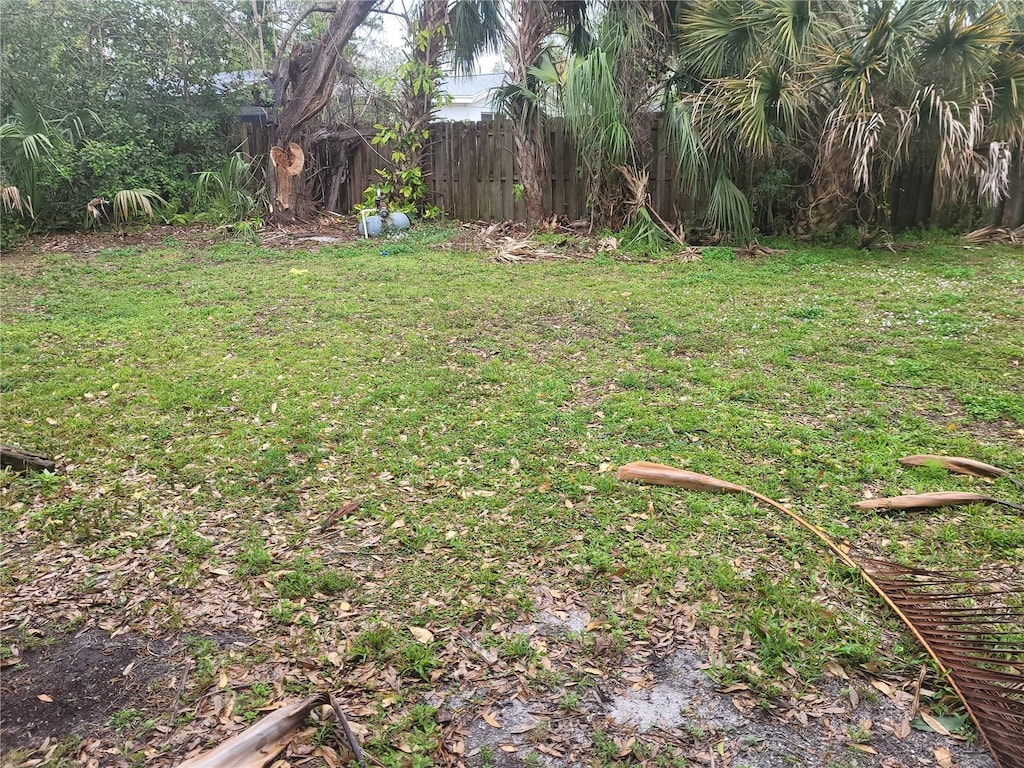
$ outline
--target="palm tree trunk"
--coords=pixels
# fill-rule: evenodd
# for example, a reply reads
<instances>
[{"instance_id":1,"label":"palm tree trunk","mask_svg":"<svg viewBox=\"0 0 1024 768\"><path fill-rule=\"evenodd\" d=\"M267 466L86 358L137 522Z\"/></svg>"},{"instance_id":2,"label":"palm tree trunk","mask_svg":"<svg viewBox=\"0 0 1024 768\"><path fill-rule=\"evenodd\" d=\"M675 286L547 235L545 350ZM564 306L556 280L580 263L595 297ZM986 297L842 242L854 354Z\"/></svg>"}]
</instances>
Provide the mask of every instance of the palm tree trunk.
<instances>
[{"instance_id":1,"label":"palm tree trunk","mask_svg":"<svg viewBox=\"0 0 1024 768\"><path fill-rule=\"evenodd\" d=\"M542 116L536 93L532 98L524 93L509 102L508 109L524 194L528 224L539 225L546 217L544 202L544 191L550 176L548 151L543 139L541 124ZM526 91L530 89L531 79L528 70L538 63L545 38L552 33L552 17L547 1L527 0L513 0L511 10L516 36L509 50L508 66L510 81Z\"/></svg>"},{"instance_id":2,"label":"palm tree trunk","mask_svg":"<svg viewBox=\"0 0 1024 768\"><path fill-rule=\"evenodd\" d=\"M403 136L421 136L432 120L437 106L437 85L440 75L440 61L445 49L444 31L447 20L447 0L424 0L417 21L410 31L413 38L410 61L413 66L408 69L409 75L402 80L403 105L400 122ZM421 168L427 152L427 142L421 139L407 149L405 160L397 163L399 170ZM429 77L434 87L422 87L420 80Z\"/></svg>"},{"instance_id":3,"label":"palm tree trunk","mask_svg":"<svg viewBox=\"0 0 1024 768\"><path fill-rule=\"evenodd\" d=\"M524 127L518 121L512 123L512 131L516 153L519 161L520 178L524 193L527 221L531 225L538 225L548 217L544 202L544 192L550 178L548 150L539 125L536 120L532 126Z\"/></svg>"},{"instance_id":4,"label":"palm tree trunk","mask_svg":"<svg viewBox=\"0 0 1024 768\"><path fill-rule=\"evenodd\" d=\"M1024 225L1024 159L1021 154L1024 150L1024 144L1019 144L1014 150L1014 157L1010 173L1010 185L1007 198L1003 203L1001 223L1003 227L1014 228Z\"/></svg>"}]
</instances>

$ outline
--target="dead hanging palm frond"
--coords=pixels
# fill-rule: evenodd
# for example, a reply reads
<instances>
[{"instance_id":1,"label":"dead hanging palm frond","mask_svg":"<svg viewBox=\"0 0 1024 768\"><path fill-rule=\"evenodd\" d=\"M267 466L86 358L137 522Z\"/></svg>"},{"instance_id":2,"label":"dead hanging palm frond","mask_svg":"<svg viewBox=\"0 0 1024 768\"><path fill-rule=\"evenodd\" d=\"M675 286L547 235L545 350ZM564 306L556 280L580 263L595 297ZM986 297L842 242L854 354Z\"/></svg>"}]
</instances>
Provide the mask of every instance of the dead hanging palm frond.
<instances>
[{"instance_id":1,"label":"dead hanging palm frond","mask_svg":"<svg viewBox=\"0 0 1024 768\"><path fill-rule=\"evenodd\" d=\"M976 153L975 158L978 170L979 197L989 205L996 206L1008 196L1010 181L1010 171L1012 163L1012 154L1009 143L994 141L989 144L987 155L980 155Z\"/></svg>"},{"instance_id":2,"label":"dead hanging palm frond","mask_svg":"<svg viewBox=\"0 0 1024 768\"><path fill-rule=\"evenodd\" d=\"M32 208L31 199L28 195L23 196L17 186L11 185L0 186L0 203L5 211L9 212L14 211L21 213L27 212L29 216L34 218L34 214Z\"/></svg>"},{"instance_id":3,"label":"dead hanging palm frond","mask_svg":"<svg viewBox=\"0 0 1024 768\"><path fill-rule=\"evenodd\" d=\"M976 460L962 457L954 457L926 454L919 454L901 457L898 461L905 466L937 466L952 472L977 477L1000 478L1005 479L1019 489L1024 490L1024 483L1018 480L1005 470Z\"/></svg>"},{"instance_id":4,"label":"dead hanging palm frond","mask_svg":"<svg viewBox=\"0 0 1024 768\"><path fill-rule=\"evenodd\" d=\"M1024 586L989 579L915 569L853 553L848 545L836 541L815 525L781 503L742 486L697 473L649 462L637 462L620 467L617 478L709 492L747 494L786 515L821 540L843 563L855 569L900 618L931 657L957 693L999 768L1019 768L1024 764L1024 686L1024 610L1020 607Z\"/></svg>"}]
</instances>

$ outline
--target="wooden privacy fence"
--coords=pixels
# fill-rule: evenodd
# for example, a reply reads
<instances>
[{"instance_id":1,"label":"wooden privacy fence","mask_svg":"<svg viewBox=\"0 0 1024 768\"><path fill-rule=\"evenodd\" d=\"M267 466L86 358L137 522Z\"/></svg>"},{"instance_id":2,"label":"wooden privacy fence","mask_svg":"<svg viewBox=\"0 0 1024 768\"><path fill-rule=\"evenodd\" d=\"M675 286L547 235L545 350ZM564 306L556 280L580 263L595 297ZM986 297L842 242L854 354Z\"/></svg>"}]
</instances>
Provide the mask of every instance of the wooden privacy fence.
<instances>
[{"instance_id":1,"label":"wooden privacy fence","mask_svg":"<svg viewBox=\"0 0 1024 768\"><path fill-rule=\"evenodd\" d=\"M431 127L430 151L426 169L426 182L433 195L433 201L448 215L464 221L525 220L526 210L521 194L519 170L510 122L504 118L491 121L434 123ZM544 136L550 152L550 177L544 191L544 210L573 220L588 217L588 179L577 153L560 120L552 120ZM357 150L350 163L350 179L339 203L344 212L350 210L363 199L363 190L379 181L375 168L386 168L385 159L377 148L365 142ZM693 206L689 200L674 193L671 165L661 151L651 169L650 190L653 205L666 220L673 221ZM652 129L652 140L657 140L656 129Z\"/></svg>"},{"instance_id":2,"label":"wooden privacy fence","mask_svg":"<svg viewBox=\"0 0 1024 768\"><path fill-rule=\"evenodd\" d=\"M519 170L510 123L506 118L479 122L444 122L432 124L425 179L433 200L448 216L465 221L489 221L526 220L526 209L521 193ZM575 220L589 217L587 174L560 119L550 121L545 134L551 165L543 200L545 211ZM900 173L890 188L888 198L895 230L927 224L934 216L931 205L935 163L917 160ZM675 223L685 218L693 220L698 207L692 195L675 190L675 168L671 156L661 142L657 122L651 128L651 145L658 148L650 168L649 193L652 206L667 222ZM362 201L364 190L380 181L374 169L387 167L384 155L367 140L360 144L350 160L349 177L339 194L338 212L349 212Z\"/></svg>"}]
</instances>

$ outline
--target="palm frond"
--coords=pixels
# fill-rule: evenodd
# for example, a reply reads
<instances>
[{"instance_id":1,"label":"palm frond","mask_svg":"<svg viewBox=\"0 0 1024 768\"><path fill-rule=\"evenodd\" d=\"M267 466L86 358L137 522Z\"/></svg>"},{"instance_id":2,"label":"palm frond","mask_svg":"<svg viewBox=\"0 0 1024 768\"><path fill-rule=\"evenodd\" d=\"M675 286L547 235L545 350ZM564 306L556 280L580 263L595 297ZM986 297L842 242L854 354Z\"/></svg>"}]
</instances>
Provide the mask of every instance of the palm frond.
<instances>
[{"instance_id":1,"label":"palm frond","mask_svg":"<svg viewBox=\"0 0 1024 768\"><path fill-rule=\"evenodd\" d=\"M870 187L871 179L871 170L879 142L880 134L885 125L884 117L878 112L872 112L867 114L859 115L848 121L843 134L843 139L851 154L854 178L859 188L866 189Z\"/></svg>"},{"instance_id":2,"label":"palm frond","mask_svg":"<svg viewBox=\"0 0 1024 768\"><path fill-rule=\"evenodd\" d=\"M9 212L16 211L23 214L27 211L30 217L35 217L32 208L31 199L28 195L23 196L17 186L11 185L0 186L0 204L2 204L3 209Z\"/></svg>"},{"instance_id":3,"label":"palm frond","mask_svg":"<svg viewBox=\"0 0 1024 768\"><path fill-rule=\"evenodd\" d=\"M1024 588L1017 573L1005 575L996 572L967 575L936 572L888 562L853 552L849 546L839 542L793 510L760 493L732 483L685 470L638 461L619 468L619 480L633 480L700 491L746 494L776 510L816 536L843 564L855 569L905 624L951 684L991 752L998 768L1017 768L1024 764L1024 688L1024 644L1020 641L1024 630Z\"/></svg>"},{"instance_id":4,"label":"palm frond","mask_svg":"<svg viewBox=\"0 0 1024 768\"><path fill-rule=\"evenodd\" d=\"M812 4L810 0L765 0L764 17L774 21L774 29L771 38L779 48L779 52L784 59L794 62L800 59L804 51L811 42L816 42L815 26L821 23L820 16L812 11Z\"/></svg>"},{"instance_id":5,"label":"palm frond","mask_svg":"<svg viewBox=\"0 0 1024 768\"><path fill-rule=\"evenodd\" d=\"M719 92L712 100L728 114L728 132L735 135L743 146L755 156L768 155L772 147L773 136L790 135L796 130L806 112L806 94L782 68L775 66L760 66L744 79L723 79L710 86Z\"/></svg>"},{"instance_id":6,"label":"palm frond","mask_svg":"<svg viewBox=\"0 0 1024 768\"><path fill-rule=\"evenodd\" d=\"M1024 620L1021 610L1007 607L1024 599L1024 587L1019 583L1009 583L997 574L965 576L910 567L870 558L858 558L858 564L864 574L914 632L918 639L948 677L1000 768L1013 768L1024 764L1024 648L1021 642Z\"/></svg>"},{"instance_id":7,"label":"palm frond","mask_svg":"<svg viewBox=\"0 0 1024 768\"><path fill-rule=\"evenodd\" d=\"M989 145L987 155L975 157L978 168L978 187L979 197L991 206L995 207L1008 196L1010 185L1010 171L1012 163L1012 152L1008 144L1004 142L993 141Z\"/></svg>"},{"instance_id":8,"label":"palm frond","mask_svg":"<svg viewBox=\"0 0 1024 768\"><path fill-rule=\"evenodd\" d=\"M43 133L22 134L19 151L28 161L35 164L40 162L47 157L49 153L53 151L54 146L49 136Z\"/></svg>"},{"instance_id":9,"label":"palm frond","mask_svg":"<svg viewBox=\"0 0 1024 768\"><path fill-rule=\"evenodd\" d=\"M720 172L710 192L707 207L708 218L715 226L730 234L748 243L753 236L753 216L748 200L742 192L725 173Z\"/></svg>"},{"instance_id":10,"label":"palm frond","mask_svg":"<svg viewBox=\"0 0 1024 768\"><path fill-rule=\"evenodd\" d=\"M166 205L166 201L150 189L135 189L121 190L116 193L112 202L115 220L122 223L140 216L145 216L148 220L152 220L154 216L154 204Z\"/></svg>"},{"instance_id":11,"label":"palm frond","mask_svg":"<svg viewBox=\"0 0 1024 768\"><path fill-rule=\"evenodd\" d=\"M505 27L501 3L494 0L454 0L448 7L448 41L452 54L452 62L457 73L467 74L472 72L476 57L481 53L500 50L505 41L504 31Z\"/></svg>"},{"instance_id":12,"label":"palm frond","mask_svg":"<svg viewBox=\"0 0 1024 768\"><path fill-rule=\"evenodd\" d=\"M256 199L250 191L256 186L252 163L236 152L229 156L219 168L213 171L205 171L198 173L194 194L194 208L209 208L210 218L219 221L240 219L252 211L256 204Z\"/></svg>"},{"instance_id":13,"label":"palm frond","mask_svg":"<svg viewBox=\"0 0 1024 768\"><path fill-rule=\"evenodd\" d=\"M961 457L954 457L930 454L916 454L901 457L897 460L905 466L914 467L922 466L926 467L933 466L943 468L950 472L976 477L989 478L1003 478L1020 490L1024 490L1024 482L1016 479L1011 473L998 467L972 459Z\"/></svg>"},{"instance_id":14,"label":"palm frond","mask_svg":"<svg viewBox=\"0 0 1024 768\"><path fill-rule=\"evenodd\" d=\"M748 70L754 62L761 30L763 25L760 17L746 0L699 0L691 8L680 26L684 58L709 77L724 77L734 72Z\"/></svg>"},{"instance_id":15,"label":"palm frond","mask_svg":"<svg viewBox=\"0 0 1024 768\"><path fill-rule=\"evenodd\" d=\"M970 22L966 12L955 13L952 6L948 6L934 27L925 33L919 51L923 66L934 71L945 82L959 82L960 92L966 94L972 90L973 84L983 79L989 70L991 62L1001 47L1009 43L1011 38L1004 13L998 6L989 7L974 23Z\"/></svg>"},{"instance_id":16,"label":"palm frond","mask_svg":"<svg viewBox=\"0 0 1024 768\"><path fill-rule=\"evenodd\" d=\"M665 116L666 148L676 158L677 174L681 186L693 190L706 180L708 165L707 153L703 145L701 136L694 125L691 102L680 101L672 104Z\"/></svg>"},{"instance_id":17,"label":"palm frond","mask_svg":"<svg viewBox=\"0 0 1024 768\"><path fill-rule=\"evenodd\" d=\"M996 130L1008 141L1012 142L1022 135L1022 123L1024 123L1024 51L1016 51L1007 47L992 59L989 81L992 92L992 108L991 119L992 127Z\"/></svg>"},{"instance_id":18,"label":"palm frond","mask_svg":"<svg viewBox=\"0 0 1024 768\"><path fill-rule=\"evenodd\" d=\"M631 152L632 144L618 92L616 75L610 56L599 47L585 57L573 59L568 66L562 93L563 114L568 127L591 157L599 157L612 166L624 164Z\"/></svg>"},{"instance_id":19,"label":"palm frond","mask_svg":"<svg viewBox=\"0 0 1024 768\"><path fill-rule=\"evenodd\" d=\"M587 0L546 0L553 20L556 26L561 29L565 37L568 50L574 54L585 55L593 48L595 41L587 25Z\"/></svg>"}]
</instances>

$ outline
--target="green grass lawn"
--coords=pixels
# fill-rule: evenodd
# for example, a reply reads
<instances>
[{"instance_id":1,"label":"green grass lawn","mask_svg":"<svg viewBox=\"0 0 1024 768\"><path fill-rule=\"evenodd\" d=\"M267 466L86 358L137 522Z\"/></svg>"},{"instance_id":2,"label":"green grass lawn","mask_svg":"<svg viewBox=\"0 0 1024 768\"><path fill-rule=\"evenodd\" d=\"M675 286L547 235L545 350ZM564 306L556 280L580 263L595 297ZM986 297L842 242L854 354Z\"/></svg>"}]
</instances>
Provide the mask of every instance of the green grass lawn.
<instances>
[{"instance_id":1,"label":"green grass lawn","mask_svg":"<svg viewBox=\"0 0 1024 768\"><path fill-rule=\"evenodd\" d=\"M162 248L18 256L3 263L2 441L60 457L65 475L3 478L3 595L23 637L31 625L52 636L88 621L162 638L239 631L258 639L243 651L202 649L182 700L197 701L222 667L240 680L274 659L316 659L323 685L342 687L354 664L387 660L412 690L450 672L445 653L460 627L514 659L523 650L509 629L526 622L543 594L568 595L589 612L595 628L572 640L581 659L611 652L590 638L603 631L613 648L666 641L681 610L717 636L716 675L745 682L764 697L815 683L827 662L914 676L925 655L871 591L797 526L748 500L618 483L614 469L633 460L661 461L736 482L790 503L816 525L885 558L943 569L1022 562L1024 525L1010 509L976 507L892 516L852 511L849 504L866 496L969 488L1022 502L1014 487L897 464L903 454L934 453L972 457L1024 474L1024 253L936 244L898 254L801 247L771 258L743 261L726 249L707 249L701 261L589 259L510 265L445 247L445 229L421 229L402 241L288 252L235 243L189 250L171 241ZM427 646L410 641L405 626L428 627L437 639ZM322 523L350 499L361 504L321 532ZM416 703L411 692L393 712Z\"/></svg>"}]
</instances>

